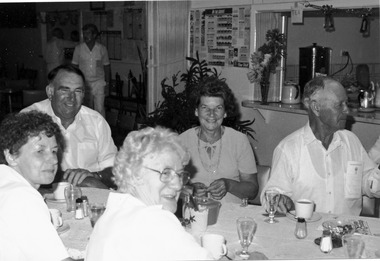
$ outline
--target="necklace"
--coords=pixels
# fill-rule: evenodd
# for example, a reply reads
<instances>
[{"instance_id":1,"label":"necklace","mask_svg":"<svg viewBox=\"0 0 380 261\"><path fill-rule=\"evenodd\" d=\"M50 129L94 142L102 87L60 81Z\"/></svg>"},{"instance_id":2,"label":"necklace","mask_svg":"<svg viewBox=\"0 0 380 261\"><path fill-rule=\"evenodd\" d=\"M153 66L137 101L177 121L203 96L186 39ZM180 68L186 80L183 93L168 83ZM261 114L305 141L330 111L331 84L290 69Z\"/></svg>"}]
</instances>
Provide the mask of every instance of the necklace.
<instances>
[{"instance_id":1,"label":"necklace","mask_svg":"<svg viewBox=\"0 0 380 261\"><path fill-rule=\"evenodd\" d=\"M198 137L198 151L201 162L205 170L211 174L216 174L219 165L222 148L222 139L223 131L219 140L211 145L209 142L205 142L204 141L205 145L201 147L201 140L200 136L201 134L201 130L200 127L197 135ZM218 152L216 157L216 152L217 148L219 148ZM219 142L219 147L218 145Z\"/></svg>"}]
</instances>

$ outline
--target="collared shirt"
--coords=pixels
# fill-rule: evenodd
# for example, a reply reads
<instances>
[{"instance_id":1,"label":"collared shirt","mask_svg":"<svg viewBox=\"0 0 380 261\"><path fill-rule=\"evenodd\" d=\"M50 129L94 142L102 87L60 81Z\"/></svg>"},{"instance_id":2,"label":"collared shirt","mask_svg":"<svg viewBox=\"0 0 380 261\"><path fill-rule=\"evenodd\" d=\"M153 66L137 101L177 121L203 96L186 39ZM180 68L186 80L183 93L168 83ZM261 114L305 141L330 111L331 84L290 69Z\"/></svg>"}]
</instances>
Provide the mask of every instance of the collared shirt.
<instances>
[{"instance_id":1,"label":"collared shirt","mask_svg":"<svg viewBox=\"0 0 380 261\"><path fill-rule=\"evenodd\" d=\"M288 196L294 201L300 199L309 199L315 202L317 212L323 212L339 214L356 215L360 214L362 207L362 195L373 196L369 190L369 177L377 176L378 172L376 164L371 160L356 135L347 130L341 130L336 132L327 150L325 149L320 140L315 137L308 123L304 127L296 131L283 139L275 149L272 162L272 169L270 178L261 195L261 202L265 202L264 192L268 189L273 188ZM361 179L357 180L362 184L349 184L348 170L355 164L362 167ZM359 170L360 167L354 170Z\"/></svg>"},{"instance_id":2,"label":"collared shirt","mask_svg":"<svg viewBox=\"0 0 380 261\"><path fill-rule=\"evenodd\" d=\"M113 166L115 156L117 152L117 148L112 140L110 127L102 115L97 112L82 105L80 110L76 116L74 122L66 129L62 126L60 118L55 115L50 102L47 98L46 100L36 103L22 110L22 112L33 110L43 111L52 117L53 121L59 125L66 142L66 149L63 155L61 166L63 171L70 168L79 168L86 169L92 172L96 171L100 171L108 167Z\"/></svg>"},{"instance_id":3,"label":"collared shirt","mask_svg":"<svg viewBox=\"0 0 380 261\"><path fill-rule=\"evenodd\" d=\"M200 246L192 235L186 232L175 215L167 210L163 210L161 205L156 205L148 206L138 199L129 194L110 192L107 203L107 207L103 215L97 222L91 235L89 243L87 247L86 260L90 261L113 260L209 260L213 259L208 251Z\"/></svg>"},{"instance_id":4,"label":"collared shirt","mask_svg":"<svg viewBox=\"0 0 380 261\"><path fill-rule=\"evenodd\" d=\"M8 166L0 163L0 174L1 172L0 184L0 260L35 261L56 261L65 259L69 256L65 247L51 222L48 208L39 192L20 174Z\"/></svg>"},{"instance_id":5,"label":"collared shirt","mask_svg":"<svg viewBox=\"0 0 380 261\"><path fill-rule=\"evenodd\" d=\"M82 43L76 46L74 52L73 56L72 63L79 66L80 70L84 73L86 81L91 82L105 79L104 66L110 65L108 54L106 47L101 44L96 42L92 50L89 49L86 43Z\"/></svg>"}]
</instances>

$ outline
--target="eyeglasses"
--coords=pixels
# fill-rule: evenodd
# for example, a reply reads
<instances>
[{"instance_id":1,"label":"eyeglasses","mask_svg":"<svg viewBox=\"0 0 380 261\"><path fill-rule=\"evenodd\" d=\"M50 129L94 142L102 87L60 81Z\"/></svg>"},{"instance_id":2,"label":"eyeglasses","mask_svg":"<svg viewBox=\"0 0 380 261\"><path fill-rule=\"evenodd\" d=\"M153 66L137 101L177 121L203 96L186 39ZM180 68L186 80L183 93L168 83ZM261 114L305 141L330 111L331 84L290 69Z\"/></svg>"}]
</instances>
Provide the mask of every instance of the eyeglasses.
<instances>
[{"instance_id":1,"label":"eyeglasses","mask_svg":"<svg viewBox=\"0 0 380 261\"><path fill-rule=\"evenodd\" d=\"M162 171L160 171L147 167L144 166L144 168L145 168L160 174L160 181L162 181L164 183L169 183L175 176L176 175L178 176L180 181L181 181L182 185L186 185L187 183L190 179L190 174L186 171L177 172L174 170L170 168L166 168Z\"/></svg>"}]
</instances>

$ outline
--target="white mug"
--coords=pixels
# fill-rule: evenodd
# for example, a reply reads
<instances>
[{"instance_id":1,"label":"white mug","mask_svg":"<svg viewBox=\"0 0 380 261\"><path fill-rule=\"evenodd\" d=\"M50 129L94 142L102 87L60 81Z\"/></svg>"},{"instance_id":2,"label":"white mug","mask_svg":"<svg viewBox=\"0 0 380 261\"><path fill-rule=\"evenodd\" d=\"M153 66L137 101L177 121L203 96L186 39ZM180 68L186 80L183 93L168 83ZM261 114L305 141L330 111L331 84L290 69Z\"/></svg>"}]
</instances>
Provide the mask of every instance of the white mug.
<instances>
[{"instance_id":1,"label":"white mug","mask_svg":"<svg viewBox=\"0 0 380 261\"><path fill-rule=\"evenodd\" d=\"M214 234L204 234L201 238L201 245L210 252L214 259L219 259L223 256L227 254L227 248L225 243L225 239L222 235Z\"/></svg>"},{"instance_id":2,"label":"white mug","mask_svg":"<svg viewBox=\"0 0 380 261\"><path fill-rule=\"evenodd\" d=\"M295 211L296 217L304 218L305 219L309 219L312 217L314 210L314 202L310 200L306 199L300 199L295 202Z\"/></svg>"},{"instance_id":3,"label":"white mug","mask_svg":"<svg viewBox=\"0 0 380 261\"><path fill-rule=\"evenodd\" d=\"M59 200L65 200L65 194L64 192L66 187L67 187L71 184L68 182L58 182L53 184L53 193L54 199Z\"/></svg>"},{"instance_id":4,"label":"white mug","mask_svg":"<svg viewBox=\"0 0 380 261\"><path fill-rule=\"evenodd\" d=\"M62 215L60 210L56 209L49 209L50 214L51 218L51 221L55 228L56 230L59 227L63 225Z\"/></svg>"}]
</instances>

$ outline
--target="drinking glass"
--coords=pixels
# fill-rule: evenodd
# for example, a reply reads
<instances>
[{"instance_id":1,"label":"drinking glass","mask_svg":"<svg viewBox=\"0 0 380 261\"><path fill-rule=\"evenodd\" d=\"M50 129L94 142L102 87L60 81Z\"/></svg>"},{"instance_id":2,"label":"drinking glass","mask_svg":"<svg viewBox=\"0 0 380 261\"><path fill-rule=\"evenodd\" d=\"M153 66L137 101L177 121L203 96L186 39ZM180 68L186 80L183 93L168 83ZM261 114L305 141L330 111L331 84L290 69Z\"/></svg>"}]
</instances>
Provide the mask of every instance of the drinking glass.
<instances>
[{"instance_id":1,"label":"drinking glass","mask_svg":"<svg viewBox=\"0 0 380 261\"><path fill-rule=\"evenodd\" d=\"M100 203L92 203L94 204L90 204L90 210L89 214L90 216L90 220L92 227L94 227L99 218L102 216L106 208L104 204Z\"/></svg>"},{"instance_id":2,"label":"drinking glass","mask_svg":"<svg viewBox=\"0 0 380 261\"><path fill-rule=\"evenodd\" d=\"M277 191L273 190L269 190L265 191L265 197L267 201L267 208L269 215L269 217L264 221L271 224L276 223L279 221L274 218L277 210L279 198L279 194Z\"/></svg>"},{"instance_id":3,"label":"drinking glass","mask_svg":"<svg viewBox=\"0 0 380 261\"><path fill-rule=\"evenodd\" d=\"M358 235L344 235L342 238L342 242L347 254L350 259L359 259L362 257L363 251L364 253L365 244L362 238Z\"/></svg>"},{"instance_id":4,"label":"drinking glass","mask_svg":"<svg viewBox=\"0 0 380 261\"><path fill-rule=\"evenodd\" d=\"M257 224L253 218L247 217L239 217L236 222L237 226L237 230L239 238L239 241L242 247L242 250L237 253L240 257L244 258L248 258L249 256L248 248L250 245L257 228Z\"/></svg>"},{"instance_id":5,"label":"drinking glass","mask_svg":"<svg viewBox=\"0 0 380 261\"><path fill-rule=\"evenodd\" d=\"M81 190L79 187L73 186L71 183L70 185L66 187L64 192L67 206L67 212L74 212L76 208L76 200L77 198L81 198L82 194Z\"/></svg>"}]
</instances>

